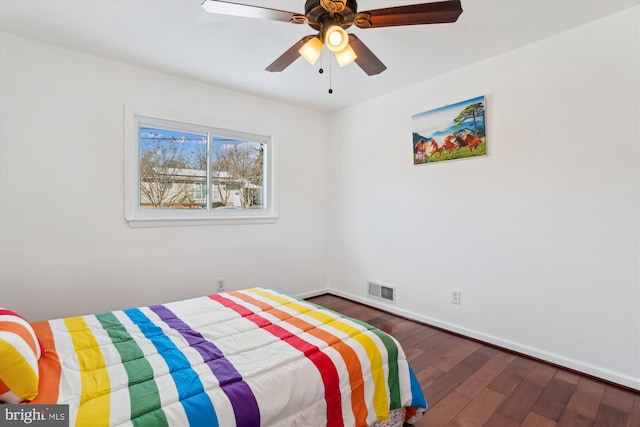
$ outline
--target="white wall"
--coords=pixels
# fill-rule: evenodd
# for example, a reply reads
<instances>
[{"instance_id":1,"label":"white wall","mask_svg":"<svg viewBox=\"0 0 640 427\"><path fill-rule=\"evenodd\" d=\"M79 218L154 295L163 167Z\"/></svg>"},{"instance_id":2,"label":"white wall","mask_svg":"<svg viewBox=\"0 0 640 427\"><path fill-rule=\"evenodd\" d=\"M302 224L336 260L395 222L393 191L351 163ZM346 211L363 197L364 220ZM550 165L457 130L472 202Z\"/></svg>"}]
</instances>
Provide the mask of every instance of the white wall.
<instances>
[{"instance_id":1,"label":"white wall","mask_svg":"<svg viewBox=\"0 0 640 427\"><path fill-rule=\"evenodd\" d=\"M228 290L260 285L276 287L298 295L326 287L325 151L317 149L324 143L324 115L195 82L27 40L3 33L1 38L0 73L0 172L0 304L18 311L31 320L66 316L169 301L215 292L215 278L225 277ZM200 226L173 228L131 229L124 220L123 183L123 104L130 103L216 119L274 131L280 218L275 224L236 226Z\"/></svg>"},{"instance_id":2,"label":"white wall","mask_svg":"<svg viewBox=\"0 0 640 427\"><path fill-rule=\"evenodd\" d=\"M334 131L328 164L329 192L329 284L336 293L365 302L367 278L397 287L397 312L640 389L639 192L639 6L624 12L333 115ZM488 157L419 166L412 165L411 115L480 95L486 95ZM460 307L449 303L451 288L463 290Z\"/></svg>"}]
</instances>

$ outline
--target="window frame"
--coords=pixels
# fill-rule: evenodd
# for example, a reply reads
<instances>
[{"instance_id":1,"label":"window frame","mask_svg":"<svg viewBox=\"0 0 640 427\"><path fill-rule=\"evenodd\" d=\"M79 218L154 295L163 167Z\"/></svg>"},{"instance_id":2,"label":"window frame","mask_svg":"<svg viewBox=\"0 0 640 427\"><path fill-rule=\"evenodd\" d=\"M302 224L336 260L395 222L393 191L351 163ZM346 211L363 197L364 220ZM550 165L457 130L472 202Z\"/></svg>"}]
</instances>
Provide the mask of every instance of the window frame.
<instances>
[{"instance_id":1,"label":"window frame","mask_svg":"<svg viewBox=\"0 0 640 427\"><path fill-rule=\"evenodd\" d=\"M124 124L124 176L125 220L132 227L158 227L227 224L256 224L275 223L278 218L275 186L273 133L253 126L227 122L154 108L130 104L125 104L124 113L125 117ZM260 209L214 209L210 207L213 197L212 193L214 186L209 176L207 180L207 190L209 194L209 205L207 209L196 210L192 209L141 209L140 204L139 141L139 130L140 126L156 126L177 131L209 134L236 139L243 139L264 144L264 181L267 185L264 189L265 207ZM208 166L211 162L211 138L207 140Z\"/></svg>"}]
</instances>

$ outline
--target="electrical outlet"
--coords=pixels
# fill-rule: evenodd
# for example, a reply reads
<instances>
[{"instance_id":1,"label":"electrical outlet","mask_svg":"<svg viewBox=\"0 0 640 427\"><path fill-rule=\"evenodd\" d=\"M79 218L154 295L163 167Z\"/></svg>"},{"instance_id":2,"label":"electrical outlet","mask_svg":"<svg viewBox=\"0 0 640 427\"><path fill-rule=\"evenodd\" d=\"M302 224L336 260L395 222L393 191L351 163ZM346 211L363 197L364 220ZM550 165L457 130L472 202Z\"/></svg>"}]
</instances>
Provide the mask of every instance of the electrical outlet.
<instances>
[{"instance_id":1,"label":"electrical outlet","mask_svg":"<svg viewBox=\"0 0 640 427\"><path fill-rule=\"evenodd\" d=\"M451 303L454 304L460 305L461 303L461 291L456 289L452 289L451 292Z\"/></svg>"},{"instance_id":2,"label":"electrical outlet","mask_svg":"<svg viewBox=\"0 0 640 427\"><path fill-rule=\"evenodd\" d=\"M224 291L225 291L225 279L223 278L217 278L216 281L217 291L221 292Z\"/></svg>"}]
</instances>

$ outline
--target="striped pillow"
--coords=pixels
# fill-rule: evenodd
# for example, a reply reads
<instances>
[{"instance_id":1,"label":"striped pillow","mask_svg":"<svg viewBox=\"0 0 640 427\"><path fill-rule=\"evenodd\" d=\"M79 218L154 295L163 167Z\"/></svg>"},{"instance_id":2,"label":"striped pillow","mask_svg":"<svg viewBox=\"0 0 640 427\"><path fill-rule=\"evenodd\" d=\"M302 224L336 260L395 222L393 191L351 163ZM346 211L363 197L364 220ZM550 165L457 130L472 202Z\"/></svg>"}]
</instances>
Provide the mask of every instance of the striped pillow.
<instances>
[{"instance_id":1,"label":"striped pillow","mask_svg":"<svg viewBox=\"0 0 640 427\"><path fill-rule=\"evenodd\" d=\"M0 307L0 361L0 401L11 403L18 403L32 400L37 396L39 378L38 361L41 355L41 349L40 344L31 325L23 318L14 312Z\"/></svg>"}]
</instances>

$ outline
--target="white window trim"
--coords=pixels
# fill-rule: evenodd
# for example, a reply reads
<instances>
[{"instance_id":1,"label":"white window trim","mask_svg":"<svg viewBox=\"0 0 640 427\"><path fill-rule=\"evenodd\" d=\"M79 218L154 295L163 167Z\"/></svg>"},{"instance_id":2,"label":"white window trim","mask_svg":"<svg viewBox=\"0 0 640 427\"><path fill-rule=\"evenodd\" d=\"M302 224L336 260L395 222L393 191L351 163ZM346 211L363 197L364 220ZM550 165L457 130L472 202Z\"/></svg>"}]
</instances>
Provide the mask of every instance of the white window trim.
<instances>
[{"instance_id":1,"label":"white window trim","mask_svg":"<svg viewBox=\"0 0 640 427\"><path fill-rule=\"evenodd\" d=\"M125 219L130 227L162 227L234 224L269 224L278 221L277 206L276 182L274 170L274 133L243 124L223 122L209 118L201 117L154 108L130 104L124 104L124 191ZM139 167L138 122L152 123L155 121L179 122L182 130L191 130L199 132L215 129L230 137L242 137L266 143L265 158L265 171L267 186L265 191L266 209L242 209L184 210L160 210L139 209Z\"/></svg>"}]
</instances>

